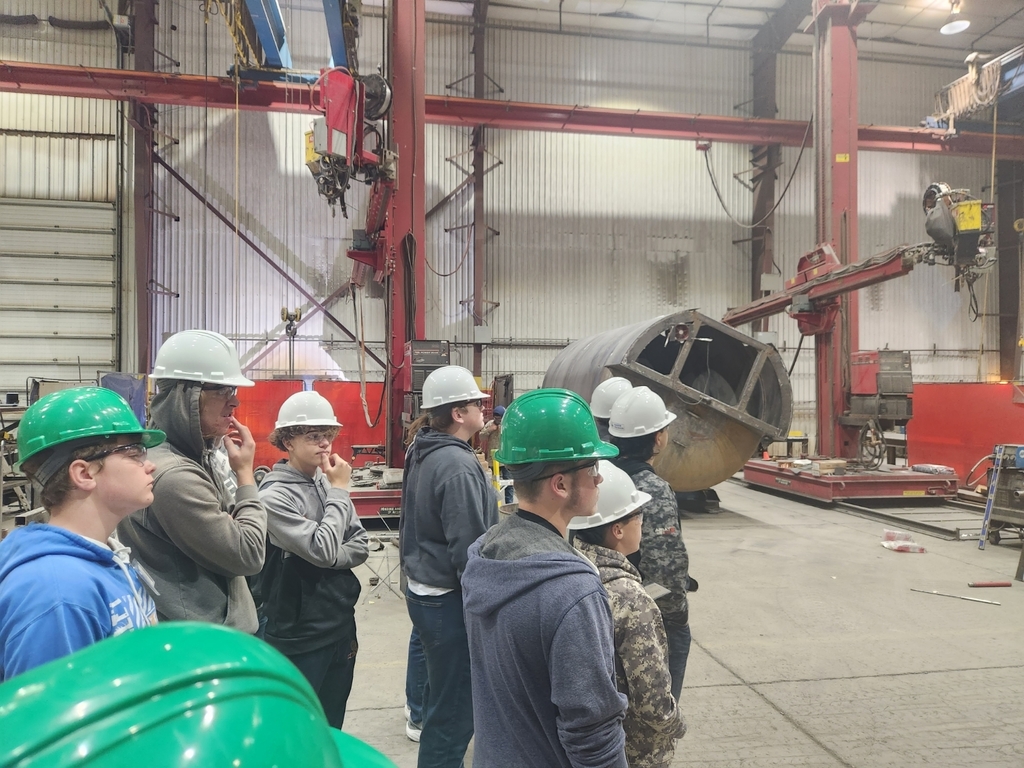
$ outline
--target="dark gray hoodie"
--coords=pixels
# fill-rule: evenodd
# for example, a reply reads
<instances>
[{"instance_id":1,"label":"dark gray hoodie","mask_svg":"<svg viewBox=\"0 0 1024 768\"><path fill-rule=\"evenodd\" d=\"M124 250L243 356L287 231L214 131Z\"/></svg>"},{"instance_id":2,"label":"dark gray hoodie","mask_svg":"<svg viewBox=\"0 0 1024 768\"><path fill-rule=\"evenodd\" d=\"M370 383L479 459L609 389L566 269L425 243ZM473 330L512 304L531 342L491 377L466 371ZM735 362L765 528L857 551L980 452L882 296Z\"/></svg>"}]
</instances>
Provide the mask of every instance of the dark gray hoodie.
<instances>
[{"instance_id":1,"label":"dark gray hoodie","mask_svg":"<svg viewBox=\"0 0 1024 768\"><path fill-rule=\"evenodd\" d=\"M595 567L553 530L514 514L493 528L470 547L469 561L462 578L465 620L471 658L474 713L474 768L625 768L623 720L628 701L616 688L613 625L608 600Z\"/></svg>"},{"instance_id":2,"label":"dark gray hoodie","mask_svg":"<svg viewBox=\"0 0 1024 768\"><path fill-rule=\"evenodd\" d=\"M407 577L422 584L445 589L458 589L460 576L465 567L469 545L498 521L497 496L473 450L465 440L426 427L419 432L407 454L402 493L402 514L400 520L401 558Z\"/></svg>"},{"instance_id":3,"label":"dark gray hoodie","mask_svg":"<svg viewBox=\"0 0 1024 768\"><path fill-rule=\"evenodd\" d=\"M155 466L152 506L133 513L118 525L118 536L154 579L157 594L153 594L160 620L184 620L205 621L255 633L258 627L255 605L245 577L258 573L264 563L267 518L255 485L239 486L233 502L211 459L215 446L202 438L199 407L201 383L185 381L163 382L151 405L152 425L166 432L168 440L148 453Z\"/></svg>"}]
</instances>

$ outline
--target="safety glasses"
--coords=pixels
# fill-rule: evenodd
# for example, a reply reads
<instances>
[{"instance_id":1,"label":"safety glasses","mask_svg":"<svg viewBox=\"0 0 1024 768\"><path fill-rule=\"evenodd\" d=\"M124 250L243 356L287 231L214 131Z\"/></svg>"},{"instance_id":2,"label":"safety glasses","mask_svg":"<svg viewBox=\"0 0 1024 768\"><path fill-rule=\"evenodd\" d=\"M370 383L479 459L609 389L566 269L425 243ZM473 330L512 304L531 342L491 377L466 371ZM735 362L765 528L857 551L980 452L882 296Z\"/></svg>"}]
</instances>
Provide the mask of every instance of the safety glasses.
<instances>
[{"instance_id":1,"label":"safety glasses","mask_svg":"<svg viewBox=\"0 0 1024 768\"><path fill-rule=\"evenodd\" d=\"M337 431L318 430L310 432L302 433L301 437L306 441L315 445L319 445L325 442L332 443L337 436Z\"/></svg>"},{"instance_id":2,"label":"safety glasses","mask_svg":"<svg viewBox=\"0 0 1024 768\"><path fill-rule=\"evenodd\" d=\"M588 475L592 478L599 477L598 461L595 461L568 469L541 476L535 479L539 480L546 479L561 474L572 474L586 470Z\"/></svg>"},{"instance_id":3,"label":"safety glasses","mask_svg":"<svg viewBox=\"0 0 1024 768\"><path fill-rule=\"evenodd\" d=\"M100 460L116 454L120 454L142 465L147 461L147 448L141 443L132 443L126 445L115 447L83 458L84 461L91 462Z\"/></svg>"},{"instance_id":4,"label":"safety glasses","mask_svg":"<svg viewBox=\"0 0 1024 768\"><path fill-rule=\"evenodd\" d=\"M237 392L237 387L226 385L203 385L201 390L210 393L212 396L225 399L229 399L235 396Z\"/></svg>"}]
</instances>

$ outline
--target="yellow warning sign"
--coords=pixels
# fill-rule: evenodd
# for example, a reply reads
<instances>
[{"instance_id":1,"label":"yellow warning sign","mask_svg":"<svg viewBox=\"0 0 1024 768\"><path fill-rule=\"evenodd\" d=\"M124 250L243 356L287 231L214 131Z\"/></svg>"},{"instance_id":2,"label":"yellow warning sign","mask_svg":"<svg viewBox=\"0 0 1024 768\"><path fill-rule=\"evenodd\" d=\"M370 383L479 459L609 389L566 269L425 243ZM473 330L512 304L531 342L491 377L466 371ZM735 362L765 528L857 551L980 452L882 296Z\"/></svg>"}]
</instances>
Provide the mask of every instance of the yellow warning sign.
<instances>
[{"instance_id":1,"label":"yellow warning sign","mask_svg":"<svg viewBox=\"0 0 1024 768\"><path fill-rule=\"evenodd\" d=\"M850 155L847 153L837 153L835 156L835 161L838 163L850 163Z\"/></svg>"},{"instance_id":2,"label":"yellow warning sign","mask_svg":"<svg viewBox=\"0 0 1024 768\"><path fill-rule=\"evenodd\" d=\"M904 490L902 495L905 497L922 497L926 495L926 492L923 490Z\"/></svg>"}]
</instances>

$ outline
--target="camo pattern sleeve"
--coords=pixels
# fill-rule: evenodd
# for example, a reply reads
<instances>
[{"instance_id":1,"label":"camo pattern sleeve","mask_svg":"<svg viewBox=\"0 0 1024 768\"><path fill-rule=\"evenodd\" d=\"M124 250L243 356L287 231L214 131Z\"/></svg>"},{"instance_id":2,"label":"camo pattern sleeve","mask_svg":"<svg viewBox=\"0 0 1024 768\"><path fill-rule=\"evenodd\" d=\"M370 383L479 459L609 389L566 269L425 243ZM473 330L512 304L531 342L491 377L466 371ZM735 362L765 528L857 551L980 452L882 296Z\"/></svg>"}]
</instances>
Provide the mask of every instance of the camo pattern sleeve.
<instances>
[{"instance_id":1,"label":"camo pattern sleeve","mask_svg":"<svg viewBox=\"0 0 1024 768\"><path fill-rule=\"evenodd\" d=\"M674 493L668 483L653 472L644 470L632 476L636 487L652 496L652 500L643 507L643 523L641 543L641 569L645 583L656 582L671 592L656 601L662 613L688 613L686 590L689 562L689 558L680 530L678 507Z\"/></svg>"}]
</instances>

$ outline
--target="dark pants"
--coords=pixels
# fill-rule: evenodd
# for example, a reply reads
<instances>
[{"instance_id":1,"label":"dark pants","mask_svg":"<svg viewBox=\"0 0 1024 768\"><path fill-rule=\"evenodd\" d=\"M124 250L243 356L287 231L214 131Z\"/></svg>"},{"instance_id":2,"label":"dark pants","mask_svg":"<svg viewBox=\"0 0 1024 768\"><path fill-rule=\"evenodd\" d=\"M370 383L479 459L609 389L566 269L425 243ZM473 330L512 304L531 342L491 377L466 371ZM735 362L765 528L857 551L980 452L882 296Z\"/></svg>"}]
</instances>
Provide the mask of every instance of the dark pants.
<instances>
[{"instance_id":1,"label":"dark pants","mask_svg":"<svg viewBox=\"0 0 1024 768\"><path fill-rule=\"evenodd\" d=\"M456 590L440 596L423 596L407 591L407 608L413 624L420 636L426 661L427 678L423 706L423 719L417 768L462 768L465 754L473 733L473 719L470 662L461 591Z\"/></svg>"},{"instance_id":2,"label":"dark pants","mask_svg":"<svg viewBox=\"0 0 1024 768\"><path fill-rule=\"evenodd\" d=\"M669 655L668 662L671 679L672 696L678 700L681 692L691 641L691 634L686 613L663 613L662 617L667 635Z\"/></svg>"},{"instance_id":3,"label":"dark pants","mask_svg":"<svg viewBox=\"0 0 1024 768\"><path fill-rule=\"evenodd\" d=\"M358 645L353 627L352 635L323 648L308 652L288 656L289 660L301 671L317 694L331 727L341 729L345 718L347 701L352 687Z\"/></svg>"},{"instance_id":4,"label":"dark pants","mask_svg":"<svg viewBox=\"0 0 1024 768\"><path fill-rule=\"evenodd\" d=\"M409 721L417 727L421 727L423 722L423 705L427 688L427 675L426 660L421 639L418 631L414 625L411 633L408 651L406 686L406 704L409 710Z\"/></svg>"}]
</instances>

